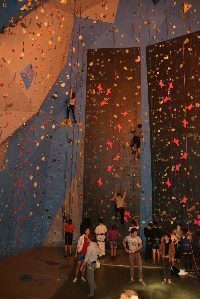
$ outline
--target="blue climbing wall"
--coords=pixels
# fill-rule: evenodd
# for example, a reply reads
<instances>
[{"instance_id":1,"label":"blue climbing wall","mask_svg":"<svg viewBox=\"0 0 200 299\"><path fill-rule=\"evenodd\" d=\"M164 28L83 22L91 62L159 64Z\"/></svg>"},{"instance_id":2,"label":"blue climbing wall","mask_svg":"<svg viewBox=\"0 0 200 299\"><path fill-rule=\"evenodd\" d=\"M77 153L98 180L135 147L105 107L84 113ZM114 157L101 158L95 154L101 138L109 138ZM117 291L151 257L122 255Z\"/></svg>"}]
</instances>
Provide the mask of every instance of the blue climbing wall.
<instances>
[{"instance_id":1,"label":"blue climbing wall","mask_svg":"<svg viewBox=\"0 0 200 299\"><path fill-rule=\"evenodd\" d=\"M78 57L71 54L76 41L73 34L73 46L71 45L66 66L62 71L58 79L37 114L16 132L11 138L2 169L0 173L1 204L1 227L0 231L1 245L1 255L11 254L22 250L36 246L41 245L58 210L63 201L65 194L65 189L69 187L70 181L75 172L75 165L71 160L72 153L76 157L79 145L77 141L81 134L80 130L76 126L74 130L60 124L66 116L65 109L66 92L69 88L69 77L71 78L70 84L77 89L77 118L80 123L83 116L84 108L81 103L82 99L82 95L79 91L79 87L81 83L81 76L77 76L77 69L75 63L76 58L81 63L83 49L78 51ZM71 138L74 142L74 146L72 150L72 142L68 142Z\"/></svg>"},{"instance_id":2,"label":"blue climbing wall","mask_svg":"<svg viewBox=\"0 0 200 299\"><path fill-rule=\"evenodd\" d=\"M28 14L39 4L46 1L47 0L42 0L38 1L32 0L34 1L30 2L30 6L27 6L28 3L27 0L18 1L16 0L1 0L0 5L0 29L5 26L6 26L9 24L11 19L14 19L12 20L16 21L21 18Z\"/></svg>"}]
</instances>

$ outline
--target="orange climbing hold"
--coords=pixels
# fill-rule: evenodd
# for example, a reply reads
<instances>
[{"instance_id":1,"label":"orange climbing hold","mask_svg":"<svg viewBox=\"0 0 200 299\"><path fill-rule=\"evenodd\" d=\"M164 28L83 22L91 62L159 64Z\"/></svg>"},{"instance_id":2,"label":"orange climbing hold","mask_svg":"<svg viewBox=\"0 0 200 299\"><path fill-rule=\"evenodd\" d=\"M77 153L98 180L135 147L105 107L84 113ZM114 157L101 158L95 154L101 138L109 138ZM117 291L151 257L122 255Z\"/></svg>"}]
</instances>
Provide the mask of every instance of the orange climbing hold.
<instances>
[{"instance_id":1,"label":"orange climbing hold","mask_svg":"<svg viewBox=\"0 0 200 299\"><path fill-rule=\"evenodd\" d=\"M60 124L64 126L68 126L72 127L72 123L71 120L64 119L63 122L62 120Z\"/></svg>"},{"instance_id":2,"label":"orange climbing hold","mask_svg":"<svg viewBox=\"0 0 200 299\"><path fill-rule=\"evenodd\" d=\"M185 2L183 5L183 10L185 14L192 6L192 4L188 3Z\"/></svg>"}]
</instances>

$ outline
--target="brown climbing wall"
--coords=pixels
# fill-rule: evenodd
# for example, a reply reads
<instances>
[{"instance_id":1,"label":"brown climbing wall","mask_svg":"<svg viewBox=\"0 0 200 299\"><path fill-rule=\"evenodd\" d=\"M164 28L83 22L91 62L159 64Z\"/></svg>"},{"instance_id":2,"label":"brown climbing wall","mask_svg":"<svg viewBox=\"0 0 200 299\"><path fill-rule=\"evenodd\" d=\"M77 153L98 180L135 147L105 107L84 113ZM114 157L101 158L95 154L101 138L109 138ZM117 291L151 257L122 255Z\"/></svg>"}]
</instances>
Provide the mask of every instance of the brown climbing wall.
<instances>
[{"instance_id":1,"label":"brown climbing wall","mask_svg":"<svg viewBox=\"0 0 200 299\"><path fill-rule=\"evenodd\" d=\"M198 119L199 111L199 90L200 86L199 81L199 32L196 32L148 47L147 52L149 92L151 135L153 180L153 191L154 217L167 225L180 222L185 225L188 223L195 224L199 215L199 180L200 176L199 159L199 133L200 123Z\"/></svg>"},{"instance_id":2,"label":"brown climbing wall","mask_svg":"<svg viewBox=\"0 0 200 299\"><path fill-rule=\"evenodd\" d=\"M85 150L84 173L84 195L83 199L84 215L92 216L92 220L96 221L98 216L103 216L107 222L114 219L114 203L112 195L116 185L118 192L123 192L125 187L127 187L127 210L125 214L125 221L130 219L130 215L139 215L140 187L140 161L133 159L130 148L130 144L132 137L131 128L141 121L140 108L140 52L139 48L131 48L127 49L104 49L88 50L88 57L87 94L85 118L86 116L85 129Z\"/></svg>"}]
</instances>

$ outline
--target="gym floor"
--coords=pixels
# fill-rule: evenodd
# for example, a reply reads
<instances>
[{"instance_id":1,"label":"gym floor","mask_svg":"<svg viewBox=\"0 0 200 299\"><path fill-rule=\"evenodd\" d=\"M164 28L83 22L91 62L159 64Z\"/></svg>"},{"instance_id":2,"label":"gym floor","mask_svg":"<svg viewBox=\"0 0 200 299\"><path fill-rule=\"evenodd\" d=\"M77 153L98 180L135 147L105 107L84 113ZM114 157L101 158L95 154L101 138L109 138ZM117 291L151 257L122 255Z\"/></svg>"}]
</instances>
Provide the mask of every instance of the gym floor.
<instances>
[{"instance_id":1,"label":"gym floor","mask_svg":"<svg viewBox=\"0 0 200 299\"><path fill-rule=\"evenodd\" d=\"M199 298L200 290L200 286L197 281L187 276L178 278L173 276L172 280L175 285L172 286L168 285L162 285L162 268L158 267L145 266L143 271L144 275L144 280L147 286L143 286L138 283L136 278L135 283L129 283L129 267L126 266L127 262L127 257L124 256L125 262L123 266L118 266L116 261L115 265L106 263L106 265L102 265L95 273L95 277L97 288L94 298L100 299L118 299L125 290L135 290L140 299L195 299ZM64 299L68 298L68 294L70 294L70 299L87 298L88 288L87 283L84 283L79 279L75 285L72 281L74 272L72 272L69 278L57 291L51 299ZM137 268L136 270L136 276L137 274Z\"/></svg>"}]
</instances>

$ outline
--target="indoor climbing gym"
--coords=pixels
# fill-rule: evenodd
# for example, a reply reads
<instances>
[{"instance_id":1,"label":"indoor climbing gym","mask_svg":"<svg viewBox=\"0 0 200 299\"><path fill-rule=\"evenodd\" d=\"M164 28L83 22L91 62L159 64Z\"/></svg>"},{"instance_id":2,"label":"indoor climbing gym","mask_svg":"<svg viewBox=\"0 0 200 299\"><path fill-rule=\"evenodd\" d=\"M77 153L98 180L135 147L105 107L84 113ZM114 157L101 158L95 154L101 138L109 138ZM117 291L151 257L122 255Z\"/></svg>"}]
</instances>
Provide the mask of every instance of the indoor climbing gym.
<instances>
[{"instance_id":1,"label":"indoor climbing gym","mask_svg":"<svg viewBox=\"0 0 200 299\"><path fill-rule=\"evenodd\" d=\"M0 0L0 299L198 299L200 295L200 65L200 0Z\"/></svg>"}]
</instances>

